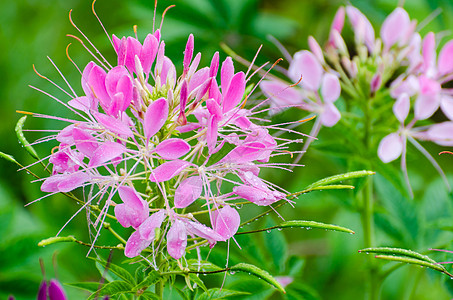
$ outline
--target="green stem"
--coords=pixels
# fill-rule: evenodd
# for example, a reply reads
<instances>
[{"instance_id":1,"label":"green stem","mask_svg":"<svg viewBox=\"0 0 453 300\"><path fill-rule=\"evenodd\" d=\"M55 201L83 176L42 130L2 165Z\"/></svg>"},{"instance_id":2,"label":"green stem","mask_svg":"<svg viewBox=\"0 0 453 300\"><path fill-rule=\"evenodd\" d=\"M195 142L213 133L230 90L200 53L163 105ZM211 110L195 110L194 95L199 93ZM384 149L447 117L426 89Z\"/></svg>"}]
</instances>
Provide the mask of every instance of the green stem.
<instances>
[{"instance_id":1,"label":"green stem","mask_svg":"<svg viewBox=\"0 0 453 300\"><path fill-rule=\"evenodd\" d=\"M159 282L155 284L155 294L160 298L158 299L163 299L164 283L165 280L160 280ZM160 270L161 264L163 261L161 250L160 252L159 250L156 256L156 264L159 268Z\"/></svg>"},{"instance_id":2,"label":"green stem","mask_svg":"<svg viewBox=\"0 0 453 300\"><path fill-rule=\"evenodd\" d=\"M373 181L371 177L366 179L365 185L361 192L362 201L361 214L362 227L364 235L364 245L367 247L375 247L374 212L374 204ZM382 280L379 276L379 269L375 259L372 256L368 258L368 299L373 300L378 300L381 282ZM364 120L365 128L363 142L366 156L370 152L371 144L372 118L371 119L372 105L372 98L366 100L364 107ZM366 169L370 169L368 165Z\"/></svg>"}]
</instances>

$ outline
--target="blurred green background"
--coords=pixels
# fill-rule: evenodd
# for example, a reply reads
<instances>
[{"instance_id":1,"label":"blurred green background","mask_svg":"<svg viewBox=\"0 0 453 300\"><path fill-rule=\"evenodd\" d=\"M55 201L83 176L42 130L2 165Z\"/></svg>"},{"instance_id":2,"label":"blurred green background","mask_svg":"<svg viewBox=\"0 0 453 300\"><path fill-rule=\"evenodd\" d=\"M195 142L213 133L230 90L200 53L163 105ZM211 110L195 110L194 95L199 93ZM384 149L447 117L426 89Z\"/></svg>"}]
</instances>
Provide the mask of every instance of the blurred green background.
<instances>
[{"instance_id":1,"label":"blurred green background","mask_svg":"<svg viewBox=\"0 0 453 300\"><path fill-rule=\"evenodd\" d=\"M17 142L13 128L20 116L15 109L69 117L70 112L46 96L28 87L36 86L67 101L63 94L33 72L32 65L42 74L64 87L64 82L45 56L50 57L80 94L80 75L66 57L65 50L68 43L73 43L68 52L81 69L91 58L76 41L65 34L78 34L68 21L68 11L73 8L73 19L110 62L115 62L114 52L91 10L91 2L78 0L18 0L0 2L0 99L2 106L0 113L0 151L9 153L25 165L34 162ZM307 47L307 36L312 35L321 43L326 40L333 15L339 6L345 5L347 1L257 0L159 0L157 24L165 6L176 4L167 14L163 27L167 53L177 66L181 65L185 43L190 32L195 36L195 50L203 53L202 66L207 65L222 40L243 58L252 59L259 45L264 44L257 62L274 61L282 55L266 36L270 34L280 40L291 54ZM252 249L244 249L240 255L264 259L254 262L276 275L294 274L295 280L291 286L298 291L301 299L363 299L365 287L363 279L366 258L356 253L362 246L359 215L354 209L351 192L324 192L302 197L294 209L286 206L281 213L288 219L306 219L339 224L356 230L356 236L327 232L292 230L256 236L264 245L259 251L272 251L258 255ZM57 274L62 283L89 280L98 281L100 276L93 262L85 258L87 249L75 244L61 244L38 248L37 241L55 235L68 218L77 210L77 206L62 196L53 196L26 207L28 202L43 196L38 183L29 183L33 178L6 161L0 159L0 299L12 293L19 299L34 299L42 276L37 258L44 258L48 278L55 277L52 256L57 251ZM416 196L412 201L400 195L388 181L378 174L375 180L379 201L376 216L378 245L402 247L424 252L433 247L452 248L452 202L437 174L422 156L412 151L408 165ZM399 269L385 281L382 290L382 299L448 299L452 297L453 283L437 273L411 266L406 266ZM97 11L109 33L119 36L133 35L132 26L137 24L139 39L151 31L154 0L98 0ZM317 150L316 145L303 159L305 166L290 176L267 172L267 177L293 192L320 178L346 171L347 160ZM404 4L413 19L422 20L440 8L441 14L423 29L422 33L443 31L450 38L453 25L453 3L448 0L412 0ZM350 1L367 15L376 29L397 4L396 0ZM63 235L74 235L81 240L87 240L87 227L84 214L80 214L63 231ZM60 122L29 118L24 128L43 129L63 128ZM263 293L254 292L254 298L270 297L280 299L267 286L256 283ZM437 159L450 176L453 169L453 157L442 156ZM66 286L70 299L83 299L87 294ZM47 156L54 143L35 146L41 156ZM327 128L321 135L319 145L328 140L330 132ZM226 283L241 290L241 284L230 277ZM30 131L26 137L31 141L43 136ZM439 153L443 148L428 144L431 153ZM453 259L444 254L434 254L441 260ZM256 226L275 221L269 218ZM37 166L34 171L43 174ZM119 260L122 254L114 253Z\"/></svg>"}]
</instances>

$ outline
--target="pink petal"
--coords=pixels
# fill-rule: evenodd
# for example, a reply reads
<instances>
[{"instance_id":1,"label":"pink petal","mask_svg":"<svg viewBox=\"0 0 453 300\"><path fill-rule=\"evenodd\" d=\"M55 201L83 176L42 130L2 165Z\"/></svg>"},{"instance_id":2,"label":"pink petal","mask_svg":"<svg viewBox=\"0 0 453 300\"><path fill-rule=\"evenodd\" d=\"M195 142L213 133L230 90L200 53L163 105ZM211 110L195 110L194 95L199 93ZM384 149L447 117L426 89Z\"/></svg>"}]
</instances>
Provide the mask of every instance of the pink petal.
<instances>
[{"instance_id":1,"label":"pink petal","mask_svg":"<svg viewBox=\"0 0 453 300\"><path fill-rule=\"evenodd\" d=\"M356 39L360 42L364 41L370 52L373 50L374 41L375 39L375 35L374 30L370 22L363 13L356 8L352 6L346 6L346 12L354 30L355 36L356 34Z\"/></svg>"},{"instance_id":2,"label":"pink petal","mask_svg":"<svg viewBox=\"0 0 453 300\"><path fill-rule=\"evenodd\" d=\"M158 40L154 35L150 34L148 34L143 43L143 45L140 52L140 59L144 73L146 74L150 74L151 67L156 57L157 52L158 48Z\"/></svg>"},{"instance_id":3,"label":"pink petal","mask_svg":"<svg viewBox=\"0 0 453 300\"><path fill-rule=\"evenodd\" d=\"M194 39L193 34L190 34L188 39L184 53L183 68L183 72L184 76L188 72L190 65L191 61L193 57L194 43Z\"/></svg>"},{"instance_id":4,"label":"pink petal","mask_svg":"<svg viewBox=\"0 0 453 300\"><path fill-rule=\"evenodd\" d=\"M452 73L453 71L453 41L449 41L442 49L440 52L438 60L438 71L440 76Z\"/></svg>"},{"instance_id":5,"label":"pink petal","mask_svg":"<svg viewBox=\"0 0 453 300\"><path fill-rule=\"evenodd\" d=\"M55 300L66 300L68 299L61 284L55 279L51 279L50 282L48 289L48 299ZM46 298L43 299L47 299L47 296Z\"/></svg>"},{"instance_id":6,"label":"pink petal","mask_svg":"<svg viewBox=\"0 0 453 300\"><path fill-rule=\"evenodd\" d=\"M99 123L103 125L106 129L111 131L111 132L129 137L133 137L133 133L131 130L128 125L125 124L120 120L104 114L94 112L93 115Z\"/></svg>"},{"instance_id":7,"label":"pink petal","mask_svg":"<svg viewBox=\"0 0 453 300\"><path fill-rule=\"evenodd\" d=\"M435 70L436 56L436 52L435 37L434 33L431 32L427 34L423 40L422 48L423 60L423 71L430 76L434 75Z\"/></svg>"},{"instance_id":8,"label":"pink petal","mask_svg":"<svg viewBox=\"0 0 453 300\"><path fill-rule=\"evenodd\" d=\"M201 53L197 53L197 54L193 60L191 64L188 72L187 75L188 78L191 78L197 69L201 59Z\"/></svg>"},{"instance_id":9,"label":"pink petal","mask_svg":"<svg viewBox=\"0 0 453 300\"><path fill-rule=\"evenodd\" d=\"M156 153L162 157L162 158L170 160L179 158L180 157L186 154L190 151L190 145L185 141L181 139L177 138L172 138L165 140L158 145L155 149Z\"/></svg>"},{"instance_id":10,"label":"pink petal","mask_svg":"<svg viewBox=\"0 0 453 300\"><path fill-rule=\"evenodd\" d=\"M382 81L382 77L379 71L372 77L370 84L370 90L373 94L374 93L381 87Z\"/></svg>"},{"instance_id":11,"label":"pink petal","mask_svg":"<svg viewBox=\"0 0 453 300\"><path fill-rule=\"evenodd\" d=\"M293 87L289 87L289 85L285 83L279 81L275 81L263 80L260 85L260 87L265 95L270 98L273 103L278 107L290 106L300 104L302 103L302 94L298 90Z\"/></svg>"},{"instance_id":12,"label":"pink petal","mask_svg":"<svg viewBox=\"0 0 453 300\"><path fill-rule=\"evenodd\" d=\"M157 133L162 127L165 123L168 117L169 109L168 103L165 98L160 98L149 105L149 106L145 114L144 121L144 126L145 136L148 140Z\"/></svg>"},{"instance_id":13,"label":"pink petal","mask_svg":"<svg viewBox=\"0 0 453 300\"><path fill-rule=\"evenodd\" d=\"M245 145L236 147L231 151L223 158L218 163L223 163L230 162L239 164L244 163L251 162L255 160L262 159L264 150L266 150L266 144L259 142L252 142Z\"/></svg>"},{"instance_id":14,"label":"pink petal","mask_svg":"<svg viewBox=\"0 0 453 300\"><path fill-rule=\"evenodd\" d=\"M227 57L223 63L222 62L221 73L221 83L222 93L226 93L227 92L232 78L234 74L234 67L233 62L231 57Z\"/></svg>"},{"instance_id":15,"label":"pink petal","mask_svg":"<svg viewBox=\"0 0 453 300\"><path fill-rule=\"evenodd\" d=\"M193 91L201 86L209 77L209 69L210 68L206 67L204 68L203 68L194 73L189 82L188 89L189 94L193 93L191 92Z\"/></svg>"},{"instance_id":16,"label":"pink petal","mask_svg":"<svg viewBox=\"0 0 453 300\"><path fill-rule=\"evenodd\" d=\"M169 180L174 177L178 175L180 173L187 167L192 164L188 162L181 160L172 160L174 161L169 161L164 163L153 170L149 180L153 182L161 182Z\"/></svg>"},{"instance_id":17,"label":"pink petal","mask_svg":"<svg viewBox=\"0 0 453 300\"><path fill-rule=\"evenodd\" d=\"M420 89L420 93L415 103L414 110L414 114L417 119L420 120L426 119L433 115L438 108L440 104L440 98L441 84L423 75L419 77Z\"/></svg>"},{"instance_id":18,"label":"pink petal","mask_svg":"<svg viewBox=\"0 0 453 300\"><path fill-rule=\"evenodd\" d=\"M239 186L237 186L233 188L233 193L234 193L240 197L253 203L260 206L266 206L271 204L279 200L278 198L274 197L273 193L269 190L270 191L263 190L255 187L243 185Z\"/></svg>"},{"instance_id":19,"label":"pink petal","mask_svg":"<svg viewBox=\"0 0 453 300\"><path fill-rule=\"evenodd\" d=\"M327 127L331 127L335 125L340 119L341 115L339 111L335 106L333 103L325 103L323 106L323 110L320 116L321 120L321 124Z\"/></svg>"},{"instance_id":20,"label":"pink petal","mask_svg":"<svg viewBox=\"0 0 453 300\"><path fill-rule=\"evenodd\" d=\"M448 95L442 95L440 105L443 112L450 120L453 120L453 97Z\"/></svg>"},{"instance_id":21,"label":"pink petal","mask_svg":"<svg viewBox=\"0 0 453 300\"><path fill-rule=\"evenodd\" d=\"M145 249L151 244L152 240L145 239L141 237L139 231L135 231L135 232L131 234L131 235L127 241L125 248L125 252L124 252L126 257L133 258L140 255L141 252Z\"/></svg>"},{"instance_id":22,"label":"pink petal","mask_svg":"<svg viewBox=\"0 0 453 300\"><path fill-rule=\"evenodd\" d=\"M345 10L343 6L341 6L337 11L334 17L333 21L331 25L331 29L335 30L340 33L341 33L342 30L344 25L345 17Z\"/></svg>"},{"instance_id":23,"label":"pink petal","mask_svg":"<svg viewBox=\"0 0 453 300\"><path fill-rule=\"evenodd\" d=\"M135 67L135 55L140 56L140 54L142 46L140 42L136 39L131 37L128 37L126 42L127 44L126 56L125 63L126 67L132 72L136 72Z\"/></svg>"},{"instance_id":24,"label":"pink petal","mask_svg":"<svg viewBox=\"0 0 453 300\"><path fill-rule=\"evenodd\" d=\"M148 218L149 214L148 206L147 202L142 199L132 187L126 186L120 186L118 190L120 197L124 203L116 205L114 211L119 223L124 227L132 226L133 228L137 228Z\"/></svg>"},{"instance_id":25,"label":"pink petal","mask_svg":"<svg viewBox=\"0 0 453 300\"><path fill-rule=\"evenodd\" d=\"M180 220L176 219L168 231L166 238L167 238L167 250L170 256L176 259L180 259L184 255L187 244L187 236L185 224Z\"/></svg>"},{"instance_id":26,"label":"pink petal","mask_svg":"<svg viewBox=\"0 0 453 300\"><path fill-rule=\"evenodd\" d=\"M329 102L331 103L335 101L340 97L341 89L340 83L338 77L332 74L328 73L327 73L323 76L322 80L321 89L321 94L323 98L324 102Z\"/></svg>"},{"instance_id":27,"label":"pink petal","mask_svg":"<svg viewBox=\"0 0 453 300\"><path fill-rule=\"evenodd\" d=\"M212 248L215 244L218 241L222 241L223 237L212 229L200 223L189 221L185 221L187 232L189 234L198 236L207 240Z\"/></svg>"},{"instance_id":28,"label":"pink petal","mask_svg":"<svg viewBox=\"0 0 453 300\"><path fill-rule=\"evenodd\" d=\"M231 110L238 105L242 98L244 94L245 90L245 74L242 72L238 72L232 78L227 92L226 95L224 93L224 97L222 105L223 111L225 113Z\"/></svg>"},{"instance_id":29,"label":"pink petal","mask_svg":"<svg viewBox=\"0 0 453 300\"><path fill-rule=\"evenodd\" d=\"M308 51L304 50L296 53L293 60L289 66L288 75L294 82L299 82L302 76L302 81L301 85L308 90L315 91L319 88L321 81L323 70L320 64L314 55Z\"/></svg>"},{"instance_id":30,"label":"pink petal","mask_svg":"<svg viewBox=\"0 0 453 300\"><path fill-rule=\"evenodd\" d=\"M392 161L396 159L401 155L403 148L403 142L401 136L396 133L391 133L382 139L378 147L378 156L381 160L382 162L387 163Z\"/></svg>"},{"instance_id":31,"label":"pink petal","mask_svg":"<svg viewBox=\"0 0 453 300\"><path fill-rule=\"evenodd\" d=\"M441 123L435 124L430 127L427 132L428 138L432 141L442 146L453 146L453 122L443 122Z\"/></svg>"},{"instance_id":32,"label":"pink petal","mask_svg":"<svg viewBox=\"0 0 453 300\"><path fill-rule=\"evenodd\" d=\"M218 134L218 123L219 121L216 115L212 115L209 117L206 135L206 140L208 148L208 152L210 155L214 153L214 150L217 142Z\"/></svg>"},{"instance_id":33,"label":"pink petal","mask_svg":"<svg viewBox=\"0 0 453 300\"><path fill-rule=\"evenodd\" d=\"M166 84L169 85L174 86L176 82L176 71L175 67L173 63L168 57L164 57L163 61L162 70L160 75L162 84Z\"/></svg>"},{"instance_id":34,"label":"pink petal","mask_svg":"<svg viewBox=\"0 0 453 300\"><path fill-rule=\"evenodd\" d=\"M240 223L240 216L236 209L229 206L226 206L221 209L216 211L215 221L213 225L214 230L222 236L224 241L230 238L235 235L239 227Z\"/></svg>"},{"instance_id":35,"label":"pink petal","mask_svg":"<svg viewBox=\"0 0 453 300\"><path fill-rule=\"evenodd\" d=\"M72 131L72 136L77 150L81 152L88 157L91 157L96 149L98 148L98 143L94 137L90 134L87 132L76 127L74 127Z\"/></svg>"},{"instance_id":36,"label":"pink petal","mask_svg":"<svg viewBox=\"0 0 453 300\"><path fill-rule=\"evenodd\" d=\"M386 48L388 49L392 46L397 42L402 39L404 34L410 26L410 19L408 14L402 7L397 7L384 21L382 25L380 34L383 42Z\"/></svg>"},{"instance_id":37,"label":"pink petal","mask_svg":"<svg viewBox=\"0 0 453 300\"><path fill-rule=\"evenodd\" d=\"M216 51L211 61L210 68L209 77L216 77L218 72L219 64L219 53L217 52Z\"/></svg>"},{"instance_id":38,"label":"pink petal","mask_svg":"<svg viewBox=\"0 0 453 300\"><path fill-rule=\"evenodd\" d=\"M324 64L325 62L323 52L320 46L314 37L310 36L309 35L308 42L308 43L310 50L315 56L321 64Z\"/></svg>"},{"instance_id":39,"label":"pink petal","mask_svg":"<svg viewBox=\"0 0 453 300\"><path fill-rule=\"evenodd\" d=\"M85 96L81 96L68 101L68 105L78 110L88 113L92 107L91 106L91 102L89 98Z\"/></svg>"},{"instance_id":40,"label":"pink petal","mask_svg":"<svg viewBox=\"0 0 453 300\"><path fill-rule=\"evenodd\" d=\"M155 213L154 213L150 216L140 225L138 230L140 233L141 238L151 241L154 240L155 236L155 229L159 228L166 217L166 211L163 209Z\"/></svg>"},{"instance_id":41,"label":"pink petal","mask_svg":"<svg viewBox=\"0 0 453 300\"><path fill-rule=\"evenodd\" d=\"M109 98L105 85L106 72L100 67L96 65L94 65L90 72L88 76L87 84L91 89L95 96L97 98L102 102L108 101Z\"/></svg>"},{"instance_id":42,"label":"pink petal","mask_svg":"<svg viewBox=\"0 0 453 300\"><path fill-rule=\"evenodd\" d=\"M401 94L393 106L393 112L397 119L403 124L408 115L410 110L410 99L408 95L406 94Z\"/></svg>"},{"instance_id":43,"label":"pink petal","mask_svg":"<svg viewBox=\"0 0 453 300\"><path fill-rule=\"evenodd\" d=\"M58 184L57 187L59 192L61 192L65 193L73 190L81 186L86 182L90 180L90 176L88 174L81 172L77 172L79 173L66 174L62 175L61 179ZM42 186L41 189L43 188Z\"/></svg>"},{"instance_id":44,"label":"pink petal","mask_svg":"<svg viewBox=\"0 0 453 300\"><path fill-rule=\"evenodd\" d=\"M209 99L213 99L220 105L222 101L222 95L220 92L219 87L215 78L212 77L209 84L209 90L208 97ZM200 94L204 91L200 91L200 92L197 96L198 99L200 95Z\"/></svg>"},{"instance_id":45,"label":"pink petal","mask_svg":"<svg viewBox=\"0 0 453 300\"><path fill-rule=\"evenodd\" d=\"M106 162L118 157L125 152L126 152L127 148L121 144L116 142L106 141L97 148L94 152L92 156L88 165L90 167L94 166L98 166L105 163Z\"/></svg>"},{"instance_id":46,"label":"pink petal","mask_svg":"<svg viewBox=\"0 0 453 300\"><path fill-rule=\"evenodd\" d=\"M187 178L181 182L175 192L174 200L174 204L176 208L185 208L191 204L201 196L203 189L203 184L202 179L198 176L193 176Z\"/></svg>"}]
</instances>

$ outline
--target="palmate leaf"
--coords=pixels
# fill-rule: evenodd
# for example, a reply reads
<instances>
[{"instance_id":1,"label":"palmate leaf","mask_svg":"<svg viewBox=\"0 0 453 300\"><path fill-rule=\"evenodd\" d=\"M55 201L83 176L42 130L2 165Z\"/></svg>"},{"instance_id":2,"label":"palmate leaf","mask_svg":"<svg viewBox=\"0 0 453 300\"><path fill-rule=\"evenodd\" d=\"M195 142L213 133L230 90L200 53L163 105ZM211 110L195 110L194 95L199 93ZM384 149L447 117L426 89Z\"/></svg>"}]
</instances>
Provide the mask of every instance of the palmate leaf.
<instances>
[{"instance_id":1,"label":"palmate leaf","mask_svg":"<svg viewBox=\"0 0 453 300\"><path fill-rule=\"evenodd\" d=\"M107 262L103 260L91 258L97 262L102 265L103 268L109 270L107 271L111 272L120 278L134 286L136 285L136 282L133 276L126 270L112 263L109 263L107 267Z\"/></svg>"},{"instance_id":2,"label":"palmate leaf","mask_svg":"<svg viewBox=\"0 0 453 300\"><path fill-rule=\"evenodd\" d=\"M214 288L209 290L209 294L206 292L202 293L201 295L197 297L197 300L206 300L223 299L229 297L234 297L244 295L248 295L249 293L248 292L236 291L225 289Z\"/></svg>"},{"instance_id":3,"label":"palmate leaf","mask_svg":"<svg viewBox=\"0 0 453 300\"><path fill-rule=\"evenodd\" d=\"M358 251L361 253L374 253L379 255L374 256L379 259L412 264L417 265L435 270L445 274L453 278L453 274L450 274L443 266L439 264L435 261L427 256L411 250L396 248L380 247L382 248L367 248Z\"/></svg>"},{"instance_id":4,"label":"palmate leaf","mask_svg":"<svg viewBox=\"0 0 453 300\"><path fill-rule=\"evenodd\" d=\"M244 272L257 277L265 281L283 293L287 293L286 292L282 285L272 276L266 271L259 268L253 265L245 263L239 263L229 268L230 273L239 272Z\"/></svg>"},{"instance_id":5,"label":"palmate leaf","mask_svg":"<svg viewBox=\"0 0 453 300\"><path fill-rule=\"evenodd\" d=\"M336 225L322 223L313 221L295 220L287 221L283 222L278 225L267 228L250 231L236 233L236 235L246 234L264 231L267 231L275 229L291 228L296 227L310 229L312 228L330 230L344 232L354 234L355 232L350 229Z\"/></svg>"},{"instance_id":6,"label":"palmate leaf","mask_svg":"<svg viewBox=\"0 0 453 300\"><path fill-rule=\"evenodd\" d=\"M130 293L132 293L133 286L131 284L124 281L114 281L104 285L100 290L92 294L88 299L89 300L95 299L95 298L107 295L110 296L115 296L119 294Z\"/></svg>"}]
</instances>

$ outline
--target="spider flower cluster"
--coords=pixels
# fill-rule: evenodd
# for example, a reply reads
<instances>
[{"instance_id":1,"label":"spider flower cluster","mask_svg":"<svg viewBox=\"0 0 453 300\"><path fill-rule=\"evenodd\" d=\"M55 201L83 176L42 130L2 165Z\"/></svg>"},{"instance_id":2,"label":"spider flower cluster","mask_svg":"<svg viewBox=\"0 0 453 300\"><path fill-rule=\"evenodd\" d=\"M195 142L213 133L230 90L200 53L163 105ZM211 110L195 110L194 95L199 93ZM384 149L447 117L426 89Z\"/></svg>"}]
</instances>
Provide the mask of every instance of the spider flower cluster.
<instances>
[{"instance_id":1,"label":"spider flower cluster","mask_svg":"<svg viewBox=\"0 0 453 300\"><path fill-rule=\"evenodd\" d=\"M435 45L441 39L431 32L422 38L417 28L417 20L411 20L409 14L401 7L396 8L384 21L380 30L380 37L376 37L374 28L365 15L353 6L339 7L331 26L328 40L322 48L313 37L308 37L309 50L298 51L292 58L288 53L289 69L282 74L298 84L292 85L284 80L278 78L262 81L261 86L262 91L271 98L273 105L299 108L320 115L310 135L315 137L322 126L331 127L337 125L343 117L354 117L353 122L364 118L364 123L369 122L369 128L380 142L376 147L378 156L385 164L403 156L401 164L406 175L406 145L408 141L424 154L442 174L440 167L417 140L431 141L444 146L453 146L453 92L445 86L453 79L453 41L447 42L437 57ZM354 35L354 50L350 51L342 35L346 19L348 19ZM448 120L440 123L434 123L428 119L440 108ZM341 94L344 101L342 113L334 104ZM359 137L370 132L359 129ZM356 128L364 128L365 125L357 125Z\"/></svg>"},{"instance_id":2,"label":"spider flower cluster","mask_svg":"<svg viewBox=\"0 0 453 300\"><path fill-rule=\"evenodd\" d=\"M105 59L88 63L81 73L81 83L84 95L73 95L67 106L77 115L77 119L56 118L70 123L53 137L59 144L49 157L53 173L42 183L41 190L50 193L69 192L82 186L87 199L85 207L96 201L104 203L102 210L97 214L95 225L100 223L96 238L110 207L114 207L114 216L122 226L134 228L125 245L125 255L131 258L137 256L150 245L155 254L165 249L173 259L179 259L185 255L189 235L197 242L204 240L211 248L218 242L227 241L235 235L241 222L236 204L240 198L263 207L287 197L284 190L260 178L260 169L264 167L285 168L281 164L268 162L271 156L288 153L287 146L294 142L273 137L268 131L279 127L256 124L259 105L249 109L245 108L247 79L245 72L236 72L230 56L220 63L218 53L214 54L210 66L199 69L201 53L194 55L194 37L190 34L184 52L182 74L177 75L175 64L165 55L165 45L159 29L140 41L134 37L113 37L112 41L117 57L116 65L111 67ZM205 208L203 212L209 215L210 227L196 220L196 212L190 207Z\"/></svg>"}]
</instances>

